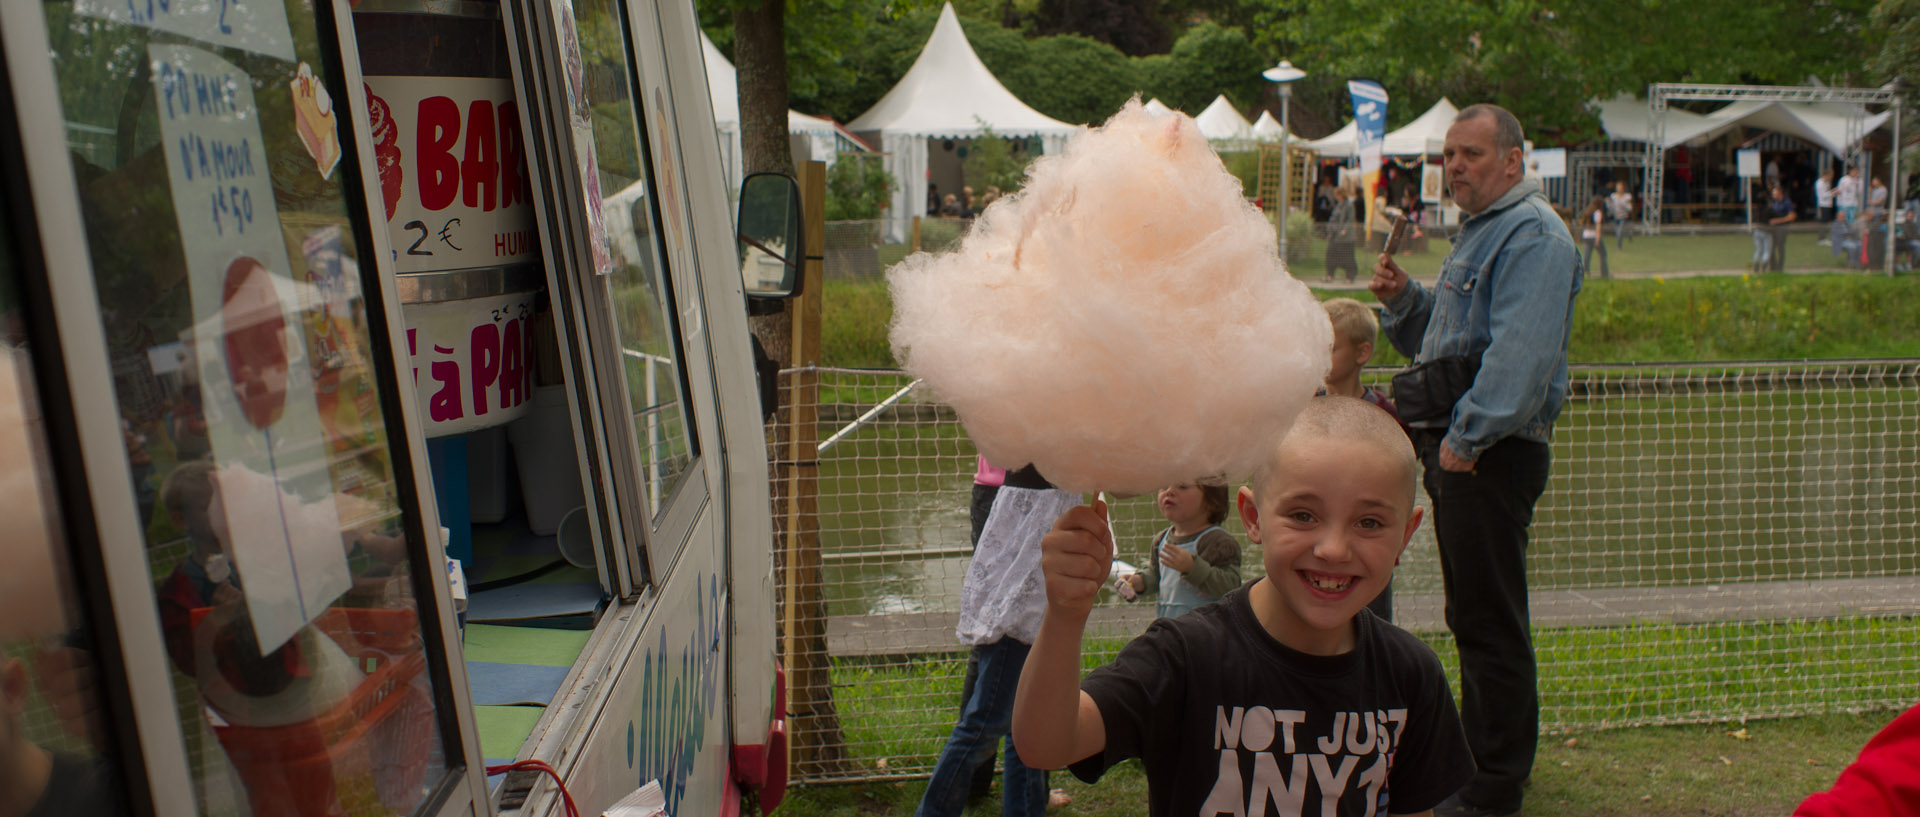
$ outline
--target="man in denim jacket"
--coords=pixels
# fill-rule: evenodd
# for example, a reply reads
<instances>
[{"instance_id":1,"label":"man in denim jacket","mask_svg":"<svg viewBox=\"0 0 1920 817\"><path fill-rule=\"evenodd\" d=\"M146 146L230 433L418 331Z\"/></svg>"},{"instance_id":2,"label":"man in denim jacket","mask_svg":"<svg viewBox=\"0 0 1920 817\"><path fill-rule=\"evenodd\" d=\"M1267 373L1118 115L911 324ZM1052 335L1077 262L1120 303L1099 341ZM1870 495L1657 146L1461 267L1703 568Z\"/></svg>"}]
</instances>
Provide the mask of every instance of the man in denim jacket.
<instances>
[{"instance_id":1,"label":"man in denim jacket","mask_svg":"<svg viewBox=\"0 0 1920 817\"><path fill-rule=\"evenodd\" d=\"M1459 651L1463 694L1461 714L1478 769L1469 785L1434 811L1441 817L1516 814L1534 759L1538 727L1537 675L1530 637L1525 557L1532 508L1544 490L1550 463L1549 437L1567 395L1567 352L1573 301L1583 282L1580 259L1569 231L1544 198L1539 181L1524 176L1522 129L1510 112L1484 103L1461 110L1447 133L1444 146L1445 170L1454 200L1467 215L1433 290L1414 282L1389 256L1379 256L1369 288L1387 308L1382 325L1392 345L1417 364L1454 355L1479 360L1479 372L1448 418L1413 424L1430 494L1446 595L1446 619Z\"/></svg>"}]
</instances>

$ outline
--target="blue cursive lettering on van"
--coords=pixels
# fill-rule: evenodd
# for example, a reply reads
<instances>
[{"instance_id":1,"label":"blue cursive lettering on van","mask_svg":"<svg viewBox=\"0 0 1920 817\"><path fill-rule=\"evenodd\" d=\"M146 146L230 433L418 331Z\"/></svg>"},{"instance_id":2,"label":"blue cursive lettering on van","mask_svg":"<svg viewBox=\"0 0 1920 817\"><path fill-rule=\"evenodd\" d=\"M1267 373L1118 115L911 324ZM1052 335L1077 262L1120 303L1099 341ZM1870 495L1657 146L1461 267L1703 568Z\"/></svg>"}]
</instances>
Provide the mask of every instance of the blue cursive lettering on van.
<instances>
[{"instance_id":1,"label":"blue cursive lettering on van","mask_svg":"<svg viewBox=\"0 0 1920 817\"><path fill-rule=\"evenodd\" d=\"M718 683L722 622L717 575L699 575L695 580L695 618L691 629L675 640L681 645L676 656L669 653L668 631L676 628L671 624L659 628L658 646L649 646L642 658L642 678L635 745L636 787L658 779L665 795L668 814L679 813L679 804L707 736L706 729L718 703ZM671 611L660 609L654 615L668 615Z\"/></svg>"}]
</instances>

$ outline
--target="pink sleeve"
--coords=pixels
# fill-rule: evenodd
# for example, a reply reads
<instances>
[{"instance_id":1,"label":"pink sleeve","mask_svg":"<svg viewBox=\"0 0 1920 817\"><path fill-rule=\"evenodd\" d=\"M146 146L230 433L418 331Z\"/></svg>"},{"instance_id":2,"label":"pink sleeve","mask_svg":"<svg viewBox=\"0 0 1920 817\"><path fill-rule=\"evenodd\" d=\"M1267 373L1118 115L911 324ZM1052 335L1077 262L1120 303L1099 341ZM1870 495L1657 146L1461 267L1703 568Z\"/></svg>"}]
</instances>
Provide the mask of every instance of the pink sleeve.
<instances>
[{"instance_id":1,"label":"pink sleeve","mask_svg":"<svg viewBox=\"0 0 1920 817\"><path fill-rule=\"evenodd\" d=\"M973 483L980 485L997 487L1003 485L1007 473L1006 469L996 467L992 465L981 456L976 455L976 472Z\"/></svg>"}]
</instances>

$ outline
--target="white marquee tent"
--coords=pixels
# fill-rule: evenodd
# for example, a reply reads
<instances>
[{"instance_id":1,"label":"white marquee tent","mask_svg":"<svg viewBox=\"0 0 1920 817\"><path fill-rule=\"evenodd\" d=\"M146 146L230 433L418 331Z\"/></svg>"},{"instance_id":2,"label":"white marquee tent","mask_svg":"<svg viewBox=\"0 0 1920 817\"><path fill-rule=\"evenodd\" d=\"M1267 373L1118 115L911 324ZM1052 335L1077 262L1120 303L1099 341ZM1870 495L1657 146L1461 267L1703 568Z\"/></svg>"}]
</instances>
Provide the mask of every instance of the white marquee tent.
<instances>
[{"instance_id":1,"label":"white marquee tent","mask_svg":"<svg viewBox=\"0 0 1920 817\"><path fill-rule=\"evenodd\" d=\"M1217 150L1250 150L1255 138L1252 126L1223 94L1217 96L1201 113L1194 117L1196 124L1201 132Z\"/></svg>"},{"instance_id":2,"label":"white marquee tent","mask_svg":"<svg viewBox=\"0 0 1920 817\"><path fill-rule=\"evenodd\" d=\"M1437 155L1442 153L1446 133L1459 111L1447 98L1442 98L1417 118L1403 127L1386 134L1383 141L1383 154L1392 156Z\"/></svg>"},{"instance_id":3,"label":"white marquee tent","mask_svg":"<svg viewBox=\"0 0 1920 817\"><path fill-rule=\"evenodd\" d=\"M1383 155L1394 156L1433 155L1442 153L1445 133L1459 111L1448 99L1442 98L1413 121L1402 127L1384 135L1382 147ZM1307 146L1327 158L1350 158L1358 155L1357 125L1352 120L1333 134L1321 139L1308 142Z\"/></svg>"},{"instance_id":4,"label":"white marquee tent","mask_svg":"<svg viewBox=\"0 0 1920 817\"><path fill-rule=\"evenodd\" d=\"M1703 116L1670 107L1666 111L1661 148L1707 142L1737 127L1751 127L1790 135L1834 154L1845 155L1858 140L1887 123L1891 113L1869 114L1857 106L1833 103L1809 103L1739 100ZM1612 139L1645 143L1652 140L1652 118L1647 102L1623 94L1612 99L1591 103L1600 115L1604 132Z\"/></svg>"},{"instance_id":5,"label":"white marquee tent","mask_svg":"<svg viewBox=\"0 0 1920 817\"><path fill-rule=\"evenodd\" d=\"M1334 133L1321 139L1308 141L1305 145L1325 158L1351 158L1357 155L1357 123L1351 120Z\"/></svg>"},{"instance_id":6,"label":"white marquee tent","mask_svg":"<svg viewBox=\"0 0 1920 817\"><path fill-rule=\"evenodd\" d=\"M1049 118L1021 102L993 76L968 43L950 2L944 6L926 46L906 74L873 107L847 125L849 129L874 142L865 134L877 132L888 170L900 184L892 199L886 231L890 241L904 238L907 217L923 212L929 173L929 140L967 140L981 135L987 126L1000 137L1040 137L1045 153L1058 153L1078 127Z\"/></svg>"},{"instance_id":7,"label":"white marquee tent","mask_svg":"<svg viewBox=\"0 0 1920 817\"><path fill-rule=\"evenodd\" d=\"M738 186L743 176L743 167L736 69L703 32L701 36L711 99L718 131L729 196L737 196ZM839 149L864 150L863 146L845 137L831 121L789 110L788 115L790 138L797 161L812 159L831 163Z\"/></svg>"},{"instance_id":8,"label":"white marquee tent","mask_svg":"<svg viewBox=\"0 0 1920 817\"><path fill-rule=\"evenodd\" d=\"M1146 102L1143 107L1149 114L1157 118L1173 113L1172 109L1167 106L1155 97Z\"/></svg>"},{"instance_id":9,"label":"white marquee tent","mask_svg":"<svg viewBox=\"0 0 1920 817\"><path fill-rule=\"evenodd\" d=\"M1263 110L1259 118L1255 120L1252 128L1255 138L1261 141L1272 142L1281 141L1283 132L1282 124L1272 116L1271 112ZM1304 145L1309 141L1302 138L1298 133L1294 133L1290 140L1297 145Z\"/></svg>"}]
</instances>

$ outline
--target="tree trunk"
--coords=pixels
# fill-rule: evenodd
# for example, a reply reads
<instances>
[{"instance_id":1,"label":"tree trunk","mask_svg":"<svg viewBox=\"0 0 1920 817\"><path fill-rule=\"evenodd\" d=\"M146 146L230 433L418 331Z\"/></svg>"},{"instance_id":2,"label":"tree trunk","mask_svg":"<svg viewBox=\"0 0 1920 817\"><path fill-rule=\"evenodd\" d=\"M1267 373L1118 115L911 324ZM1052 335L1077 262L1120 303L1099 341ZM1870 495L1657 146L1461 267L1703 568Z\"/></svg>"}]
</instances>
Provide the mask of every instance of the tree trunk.
<instances>
[{"instance_id":1,"label":"tree trunk","mask_svg":"<svg viewBox=\"0 0 1920 817\"><path fill-rule=\"evenodd\" d=\"M833 775L848 768L844 738L833 699L819 558L817 499L810 495L795 496L795 486L811 486L817 465L812 454L803 462L795 461L794 398L813 399L812 379L782 378L780 407L768 430L769 458L775 465L772 482L777 576L785 579L794 570L795 615L780 617L781 654L793 658L787 670L794 776L801 778ZM763 0L757 5L737 6L733 17L743 172L795 173L789 141L787 113L788 74L784 38L785 0ZM777 314L751 318L752 330L770 356L784 368L816 364L818 360L796 360L793 324L797 300L788 300ZM783 580L776 610L788 611L789 582ZM818 434L808 433L799 441L811 452L810 441ZM805 552L787 552L789 541ZM801 327L816 337L819 327ZM810 256L821 249L808 247Z\"/></svg>"}]
</instances>

